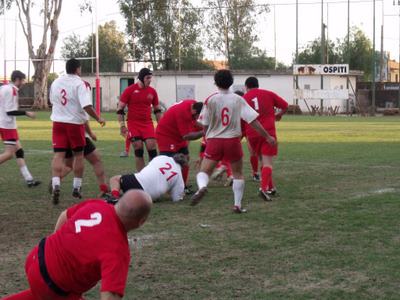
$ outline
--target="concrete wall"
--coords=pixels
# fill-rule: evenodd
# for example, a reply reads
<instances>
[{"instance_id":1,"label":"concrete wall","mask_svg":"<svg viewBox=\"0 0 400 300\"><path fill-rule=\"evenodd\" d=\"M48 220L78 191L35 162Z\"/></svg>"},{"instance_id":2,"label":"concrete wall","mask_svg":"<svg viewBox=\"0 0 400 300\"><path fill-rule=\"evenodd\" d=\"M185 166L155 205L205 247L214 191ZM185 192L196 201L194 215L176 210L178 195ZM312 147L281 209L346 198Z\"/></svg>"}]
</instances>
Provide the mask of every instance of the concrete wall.
<instances>
[{"instance_id":1,"label":"concrete wall","mask_svg":"<svg viewBox=\"0 0 400 300\"><path fill-rule=\"evenodd\" d=\"M213 81L213 72L184 72L176 74L172 72L159 71L154 74L152 82L152 86L157 90L160 100L168 107L177 101L190 97L203 102L212 92L217 91ZM290 73L260 73L256 74L249 72L234 73L234 82L233 89L244 89L244 83L246 78L250 76L257 76L261 87L275 92L288 101L289 104L294 104L293 93L293 75ZM104 111L115 110L120 94L120 78L136 78L137 75L133 73L106 73L101 75L102 99L102 108ZM334 76L326 76L324 79L324 88L329 89L346 88L346 77ZM320 89L320 76L299 76L299 87L304 89L307 84L310 89ZM340 111L345 113L347 100L324 100L324 107L340 105ZM95 76L82 76L83 79L95 86ZM307 106L303 100L299 100L299 104L303 112L307 112ZM309 100L307 105L320 105L320 100ZM354 87L356 86L356 75L351 75L350 79Z\"/></svg>"}]
</instances>

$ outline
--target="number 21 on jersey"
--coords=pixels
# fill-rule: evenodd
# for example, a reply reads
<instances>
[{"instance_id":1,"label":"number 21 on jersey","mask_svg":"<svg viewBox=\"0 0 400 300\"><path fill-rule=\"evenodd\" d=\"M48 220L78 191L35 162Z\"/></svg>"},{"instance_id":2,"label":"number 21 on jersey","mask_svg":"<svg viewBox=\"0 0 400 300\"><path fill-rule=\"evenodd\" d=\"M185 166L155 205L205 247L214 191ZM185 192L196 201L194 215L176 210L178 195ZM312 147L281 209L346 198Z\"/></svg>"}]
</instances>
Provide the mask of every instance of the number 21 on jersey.
<instances>
[{"instance_id":1,"label":"number 21 on jersey","mask_svg":"<svg viewBox=\"0 0 400 300\"><path fill-rule=\"evenodd\" d=\"M177 172L172 171L168 172L166 172L172 169L172 165L169 163L164 164L167 166L159 168L160 172L164 175L169 176L167 177L167 181L168 181L174 177L176 174L177 176Z\"/></svg>"}]
</instances>

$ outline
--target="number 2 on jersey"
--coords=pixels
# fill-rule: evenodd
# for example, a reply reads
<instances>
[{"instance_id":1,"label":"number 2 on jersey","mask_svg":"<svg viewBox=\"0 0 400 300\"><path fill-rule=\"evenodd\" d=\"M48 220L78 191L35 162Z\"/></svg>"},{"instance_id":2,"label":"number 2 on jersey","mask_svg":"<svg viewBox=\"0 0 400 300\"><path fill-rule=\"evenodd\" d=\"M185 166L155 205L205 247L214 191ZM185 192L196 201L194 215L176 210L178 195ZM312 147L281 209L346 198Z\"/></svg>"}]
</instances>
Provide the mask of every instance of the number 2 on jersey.
<instances>
[{"instance_id":1,"label":"number 2 on jersey","mask_svg":"<svg viewBox=\"0 0 400 300\"><path fill-rule=\"evenodd\" d=\"M75 221L75 229L76 233L80 233L82 229L80 228L85 227L92 227L98 225L102 222L102 216L99 212L95 212L90 215L90 219L80 219Z\"/></svg>"},{"instance_id":2,"label":"number 2 on jersey","mask_svg":"<svg viewBox=\"0 0 400 300\"><path fill-rule=\"evenodd\" d=\"M160 172L164 175L166 174L168 175L166 171L168 171L172 169L172 165L170 163L166 163L166 166L164 167L159 168ZM167 181L168 181L176 175L177 175L177 172L171 171L169 176L167 177Z\"/></svg>"},{"instance_id":3,"label":"number 2 on jersey","mask_svg":"<svg viewBox=\"0 0 400 300\"><path fill-rule=\"evenodd\" d=\"M221 112L221 116L222 124L223 126L227 126L228 125L230 121L229 110L228 108L224 107Z\"/></svg>"},{"instance_id":4,"label":"number 2 on jersey","mask_svg":"<svg viewBox=\"0 0 400 300\"><path fill-rule=\"evenodd\" d=\"M60 93L61 93L62 97L61 103L64 107L67 103L67 100L66 96L67 94L65 90L66 89L62 89Z\"/></svg>"}]
</instances>

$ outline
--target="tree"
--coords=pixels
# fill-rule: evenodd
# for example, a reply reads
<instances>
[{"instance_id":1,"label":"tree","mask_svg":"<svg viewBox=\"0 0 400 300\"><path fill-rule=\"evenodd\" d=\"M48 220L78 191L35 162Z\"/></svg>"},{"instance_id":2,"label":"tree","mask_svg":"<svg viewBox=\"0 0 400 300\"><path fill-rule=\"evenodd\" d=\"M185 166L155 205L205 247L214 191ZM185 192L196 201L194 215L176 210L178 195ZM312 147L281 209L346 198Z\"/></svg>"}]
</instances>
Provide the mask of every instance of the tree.
<instances>
[{"instance_id":1,"label":"tree","mask_svg":"<svg viewBox=\"0 0 400 300\"><path fill-rule=\"evenodd\" d=\"M120 72L122 68L127 52L123 33L117 30L115 21L111 21L104 24L103 26L99 26L99 46L100 72ZM92 53L96 54L95 49L92 51L95 38L95 34L89 35L86 39L82 40L77 34L72 34L64 39L64 44L61 51L62 57L66 59L74 57L91 57ZM82 72L91 72L92 68L92 60L82 60Z\"/></svg>"},{"instance_id":2,"label":"tree","mask_svg":"<svg viewBox=\"0 0 400 300\"><path fill-rule=\"evenodd\" d=\"M31 14L36 2L29 0L15 0L19 11L19 18L28 46L28 50L29 56L32 61L34 68L34 107L41 108L48 108L47 93L47 75L49 74L54 56L54 52L58 37L59 32L58 27L58 19L60 15L62 6L62 0L44 0L42 6L38 7L43 20L43 31L41 35L42 39L38 47L35 52L33 43L32 34Z\"/></svg>"},{"instance_id":3,"label":"tree","mask_svg":"<svg viewBox=\"0 0 400 300\"><path fill-rule=\"evenodd\" d=\"M342 40L338 48L338 51L341 57L341 63L349 63L350 69L357 70L362 70L364 73L364 80L371 80L372 70L372 61L374 58L372 45L371 41L360 28L356 27L352 27L350 33L349 44L348 48L347 41L347 36ZM375 54L375 62L379 61L379 55L377 51Z\"/></svg>"},{"instance_id":4,"label":"tree","mask_svg":"<svg viewBox=\"0 0 400 300\"><path fill-rule=\"evenodd\" d=\"M127 22L126 31L131 40L130 47L130 52L133 59L151 62L155 70L160 68L168 70L173 69L203 67L208 66L202 64L203 54L200 38L202 15L201 11L197 11L188 0L139 0L135 1L129 0L118 0L121 12Z\"/></svg>"},{"instance_id":5,"label":"tree","mask_svg":"<svg viewBox=\"0 0 400 300\"><path fill-rule=\"evenodd\" d=\"M254 0L208 0L207 5L210 9L209 21L207 25L208 43L209 48L214 50L226 57L229 67L235 69L240 69L256 67L257 68L270 68L275 65L273 61L271 65L271 58L267 58L266 54L253 45L259 39L254 30L256 23L256 16L265 12L269 12L269 5L257 6Z\"/></svg>"},{"instance_id":6,"label":"tree","mask_svg":"<svg viewBox=\"0 0 400 300\"><path fill-rule=\"evenodd\" d=\"M321 64L321 41L319 37L308 44L304 50L299 53L298 58L298 63L303 64ZM333 64L341 62L342 59L337 50L337 46L332 40L327 40L325 44L325 49L326 62Z\"/></svg>"}]
</instances>

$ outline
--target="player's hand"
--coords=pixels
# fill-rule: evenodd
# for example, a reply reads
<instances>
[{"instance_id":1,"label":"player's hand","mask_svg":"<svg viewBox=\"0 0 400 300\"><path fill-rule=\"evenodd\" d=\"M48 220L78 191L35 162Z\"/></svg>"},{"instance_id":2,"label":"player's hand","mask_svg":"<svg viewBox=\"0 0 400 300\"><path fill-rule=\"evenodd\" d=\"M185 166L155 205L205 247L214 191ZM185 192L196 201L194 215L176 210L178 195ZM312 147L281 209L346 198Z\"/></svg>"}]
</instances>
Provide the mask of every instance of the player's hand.
<instances>
[{"instance_id":1,"label":"player's hand","mask_svg":"<svg viewBox=\"0 0 400 300\"><path fill-rule=\"evenodd\" d=\"M275 116L275 121L280 121L282 119L282 115L278 114Z\"/></svg>"},{"instance_id":2,"label":"player's hand","mask_svg":"<svg viewBox=\"0 0 400 300\"><path fill-rule=\"evenodd\" d=\"M27 111L26 114L27 117L34 119L36 118L36 113L35 112Z\"/></svg>"},{"instance_id":3,"label":"player's hand","mask_svg":"<svg viewBox=\"0 0 400 300\"><path fill-rule=\"evenodd\" d=\"M276 145L276 140L274 139L275 138L269 135L266 139L268 144L273 145L271 146Z\"/></svg>"},{"instance_id":4,"label":"player's hand","mask_svg":"<svg viewBox=\"0 0 400 300\"><path fill-rule=\"evenodd\" d=\"M125 138L126 138L128 134L128 130L126 126L124 125L123 124L120 128L120 134Z\"/></svg>"},{"instance_id":5,"label":"player's hand","mask_svg":"<svg viewBox=\"0 0 400 300\"><path fill-rule=\"evenodd\" d=\"M101 126L102 127L103 127L107 124L106 123L105 119L104 119L100 117L97 121Z\"/></svg>"},{"instance_id":6,"label":"player's hand","mask_svg":"<svg viewBox=\"0 0 400 300\"><path fill-rule=\"evenodd\" d=\"M94 141L97 141L97 137L95 133L94 132L90 132L89 134L90 138Z\"/></svg>"}]
</instances>

